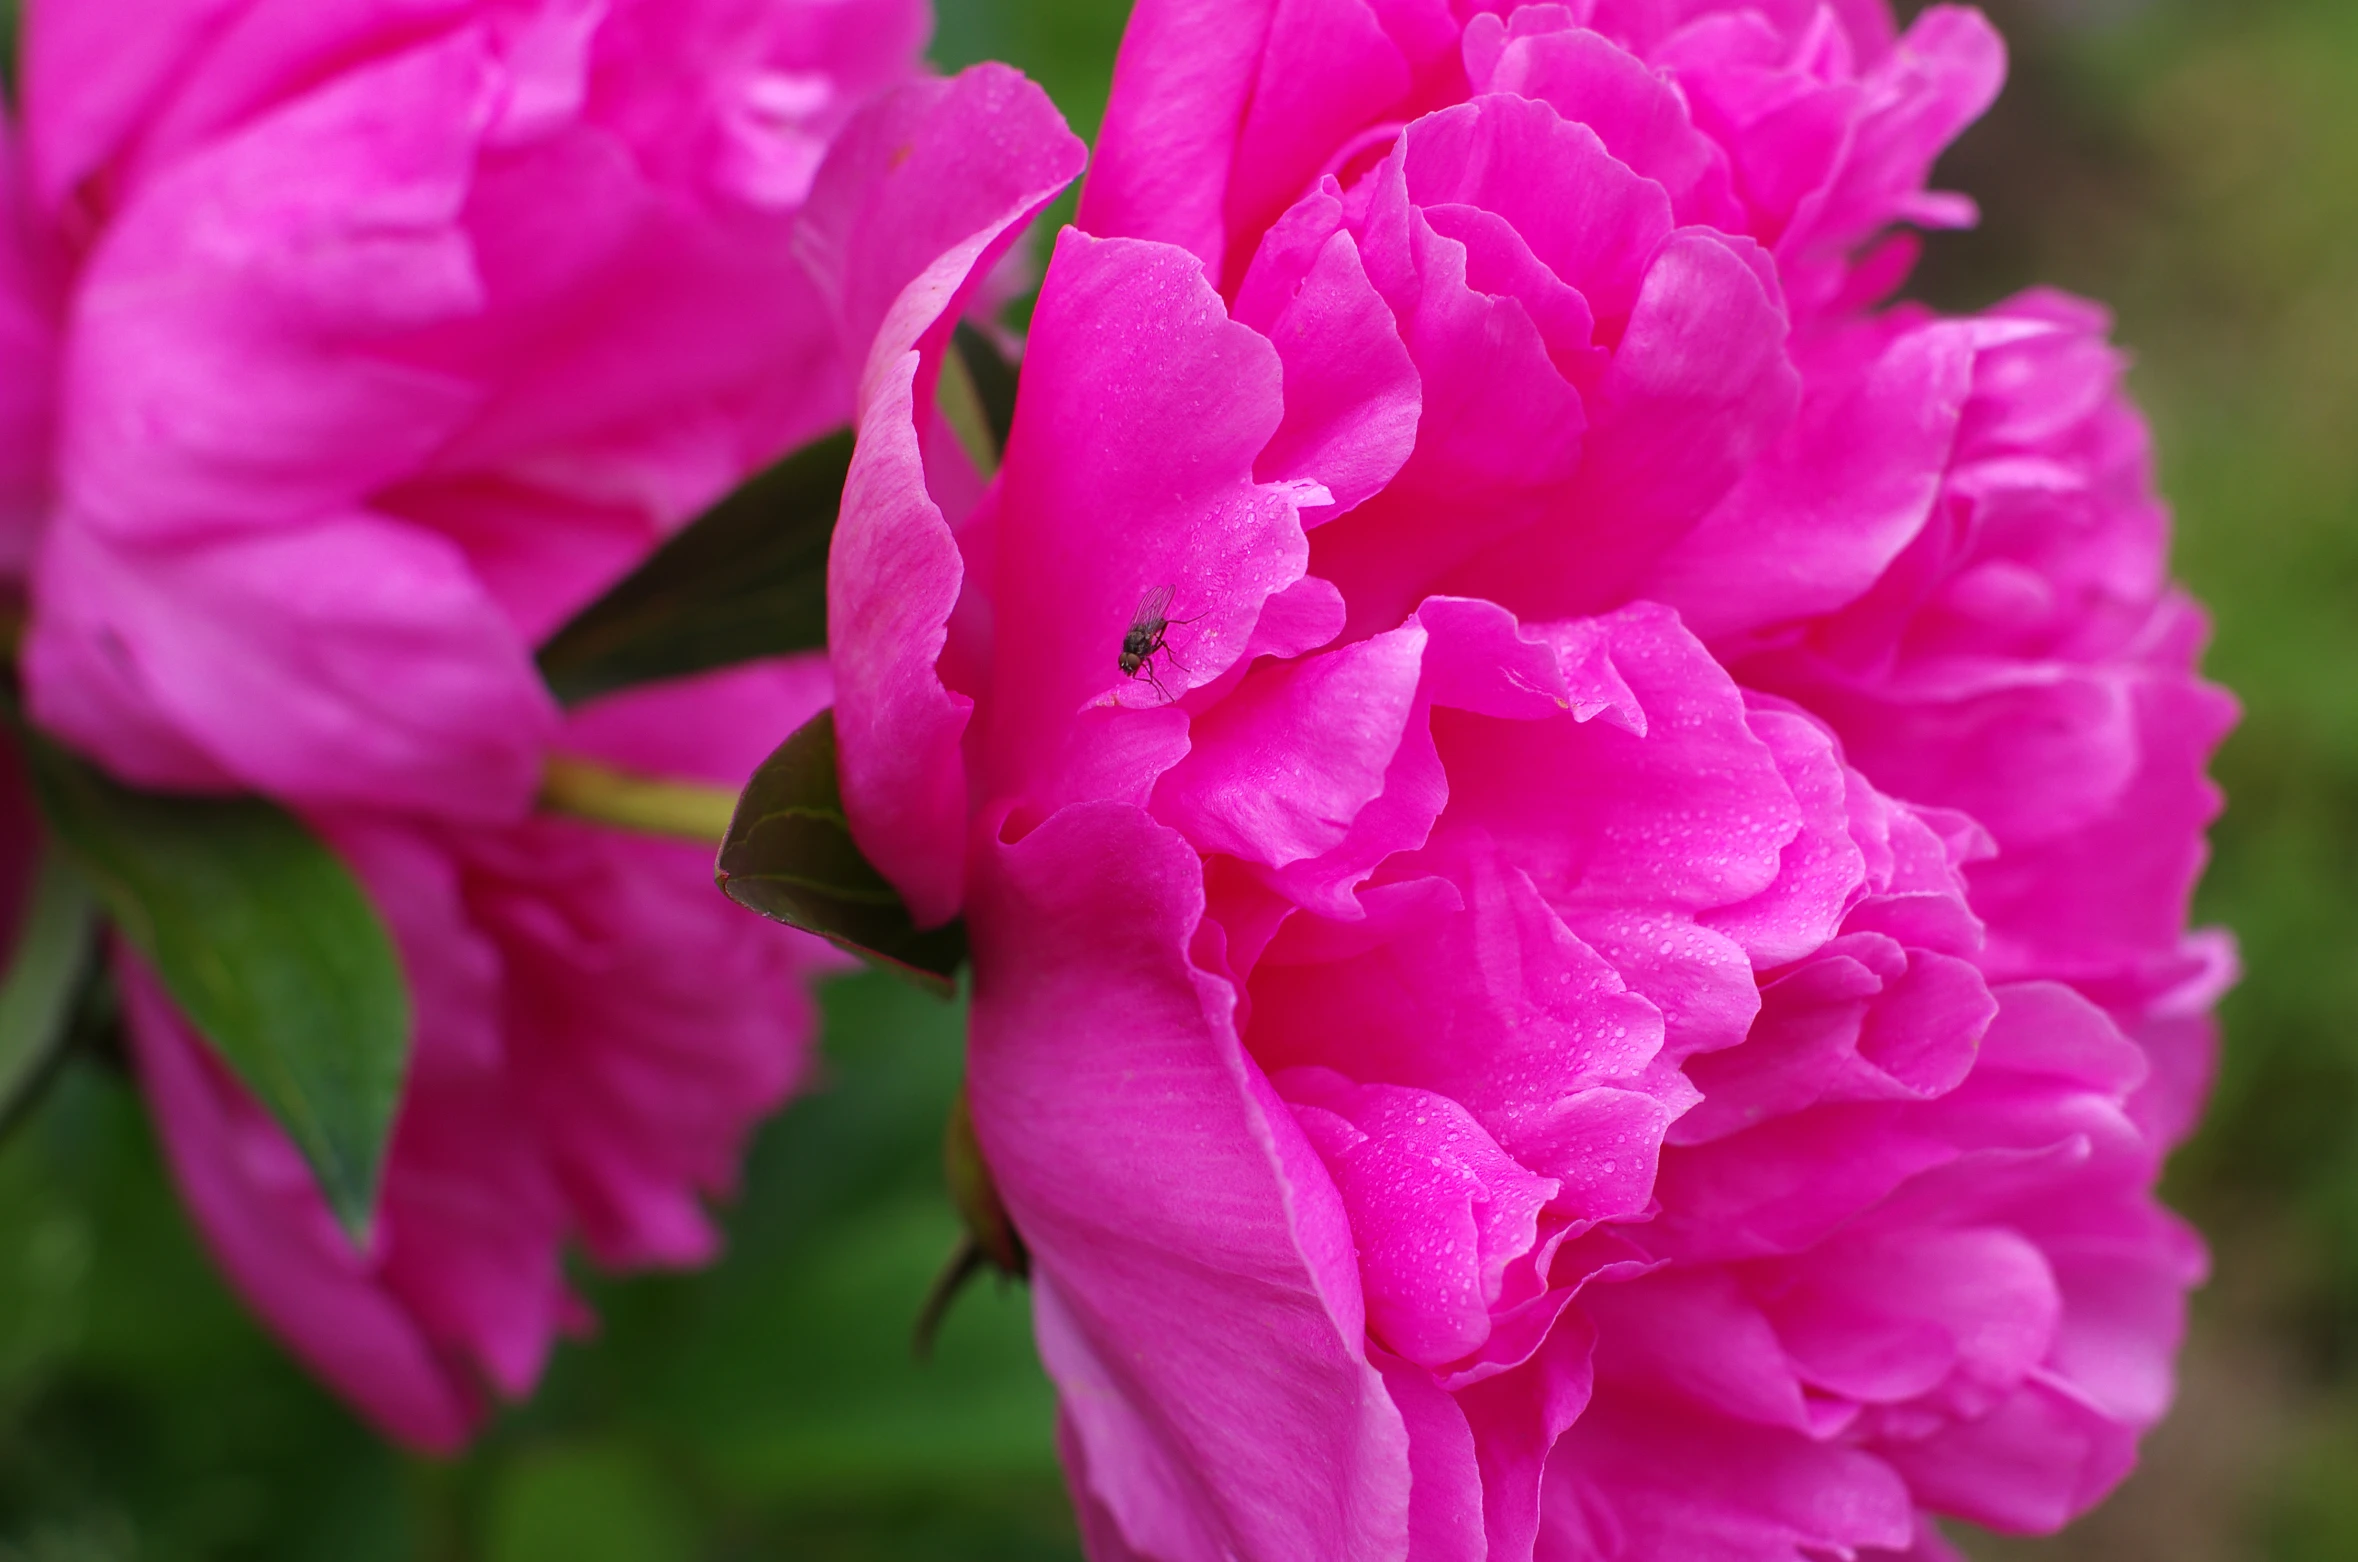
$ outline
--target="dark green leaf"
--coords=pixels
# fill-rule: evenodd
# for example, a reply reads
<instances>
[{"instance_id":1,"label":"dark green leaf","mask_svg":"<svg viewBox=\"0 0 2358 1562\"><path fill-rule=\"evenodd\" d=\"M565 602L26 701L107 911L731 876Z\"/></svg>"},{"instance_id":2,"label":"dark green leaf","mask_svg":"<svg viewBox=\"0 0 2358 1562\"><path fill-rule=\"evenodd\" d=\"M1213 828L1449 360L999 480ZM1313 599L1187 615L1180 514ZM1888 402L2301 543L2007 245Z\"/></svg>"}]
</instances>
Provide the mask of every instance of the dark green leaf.
<instances>
[{"instance_id":1,"label":"dark green leaf","mask_svg":"<svg viewBox=\"0 0 2358 1562\"><path fill-rule=\"evenodd\" d=\"M556 633L538 653L542 673L560 700L570 705L636 683L680 676L764 657L825 647L826 641L826 562L854 439L845 429L807 445L746 482L651 554L640 566Z\"/></svg>"},{"instance_id":2,"label":"dark green leaf","mask_svg":"<svg viewBox=\"0 0 2358 1562\"><path fill-rule=\"evenodd\" d=\"M279 1121L309 1162L328 1202L357 1241L367 1232L407 1065L411 1030L408 991L392 941L365 892L339 858L293 817L265 800L162 796L127 789L36 735L26 745L37 797L54 830L125 936L143 955L188 1019Z\"/></svg>"},{"instance_id":3,"label":"dark green leaf","mask_svg":"<svg viewBox=\"0 0 2358 1562\"><path fill-rule=\"evenodd\" d=\"M4 86L8 101L12 106L21 102L20 83L20 15L21 7L16 0L0 0L0 86Z\"/></svg>"},{"instance_id":4,"label":"dark green leaf","mask_svg":"<svg viewBox=\"0 0 2358 1562\"><path fill-rule=\"evenodd\" d=\"M45 846L27 899L17 943L0 984L0 1130L6 1130L45 1082L71 1036L75 1001L92 967L99 910L87 881L55 848Z\"/></svg>"},{"instance_id":5,"label":"dark green leaf","mask_svg":"<svg viewBox=\"0 0 2358 1562\"><path fill-rule=\"evenodd\" d=\"M1012 429L1018 386L1018 370L1007 361L987 335L969 321L961 321L955 329L953 344L967 372L996 447L1003 454Z\"/></svg>"},{"instance_id":6,"label":"dark green leaf","mask_svg":"<svg viewBox=\"0 0 2358 1562\"><path fill-rule=\"evenodd\" d=\"M866 859L851 836L841 801L832 710L822 711L783 743L758 769L743 791L718 860L717 877L722 888L742 905L910 973L945 995L967 950L962 923L919 931L896 891Z\"/></svg>"}]
</instances>

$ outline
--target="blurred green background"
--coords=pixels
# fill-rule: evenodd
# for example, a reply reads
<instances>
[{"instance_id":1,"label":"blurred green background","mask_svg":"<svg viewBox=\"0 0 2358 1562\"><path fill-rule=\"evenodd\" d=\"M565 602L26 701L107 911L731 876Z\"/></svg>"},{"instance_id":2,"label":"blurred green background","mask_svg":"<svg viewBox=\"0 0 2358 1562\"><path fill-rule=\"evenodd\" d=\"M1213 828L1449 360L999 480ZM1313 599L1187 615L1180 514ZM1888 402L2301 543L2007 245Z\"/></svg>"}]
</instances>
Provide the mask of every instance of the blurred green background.
<instances>
[{"instance_id":1,"label":"blurred green background","mask_svg":"<svg viewBox=\"0 0 2358 1562\"><path fill-rule=\"evenodd\" d=\"M2358 1557L2358 325L2358 5L2349 0L1998 0L2016 59L2008 95L1947 161L1940 181L1983 200L1983 228L1935 242L1915 291L1945 307L1972 308L2044 279L2115 304L2181 521L2181 570L2218 618L2212 670L2246 699L2250 715L2219 765L2232 799L2202 911L2242 935L2251 975L2228 1004L2229 1051L2211 1124L2173 1169L2173 1196L2211 1235L2220 1277L2199 1300L2182 1404L2121 1496L2060 1539L2027 1543L1964 1537L1980 1556L2119 1562L2317 1562ZM958 1306L928 1367L911 1359L908 1326L955 1229L932 1166L939 1125L957 1076L958 1012L882 978L861 977L829 993L826 1088L772 1123L753 1154L725 1262L705 1274L583 1285L604 1320L599 1337L563 1349L543 1393L454 1465L406 1460L374 1440L255 1331L197 1251L126 1082L99 1063L76 1063L33 1120L0 1145L0 1562L734 1562L759 1558L1040 1562L1077 1556L1053 1458L1050 1401L1031 1354L1024 1298L980 1286ZM941 0L938 60L1009 59L1042 82L1085 134L1094 128L1123 14L1115 0Z\"/></svg>"}]
</instances>

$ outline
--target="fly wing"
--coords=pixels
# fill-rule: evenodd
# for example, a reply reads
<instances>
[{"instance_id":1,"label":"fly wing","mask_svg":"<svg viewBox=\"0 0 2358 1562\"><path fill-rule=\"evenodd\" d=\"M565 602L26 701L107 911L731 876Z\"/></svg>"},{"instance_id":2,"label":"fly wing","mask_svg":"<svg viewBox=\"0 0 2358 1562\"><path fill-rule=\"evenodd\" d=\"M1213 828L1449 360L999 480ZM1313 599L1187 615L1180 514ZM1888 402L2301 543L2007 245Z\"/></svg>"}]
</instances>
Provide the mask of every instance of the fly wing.
<instances>
[{"instance_id":1,"label":"fly wing","mask_svg":"<svg viewBox=\"0 0 2358 1562\"><path fill-rule=\"evenodd\" d=\"M1152 589L1142 598L1134 615L1131 628L1134 633L1142 631L1151 636L1159 632L1167 622L1168 613L1174 593L1174 586L1164 585Z\"/></svg>"}]
</instances>

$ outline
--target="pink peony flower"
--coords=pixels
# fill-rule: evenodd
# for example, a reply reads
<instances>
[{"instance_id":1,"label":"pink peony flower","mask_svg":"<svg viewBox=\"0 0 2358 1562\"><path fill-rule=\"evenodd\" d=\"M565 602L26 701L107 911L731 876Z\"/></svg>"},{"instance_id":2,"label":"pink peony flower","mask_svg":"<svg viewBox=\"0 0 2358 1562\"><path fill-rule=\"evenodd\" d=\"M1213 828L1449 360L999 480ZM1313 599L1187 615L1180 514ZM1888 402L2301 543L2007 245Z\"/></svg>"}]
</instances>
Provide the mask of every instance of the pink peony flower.
<instances>
[{"instance_id":1,"label":"pink peony flower","mask_svg":"<svg viewBox=\"0 0 2358 1562\"><path fill-rule=\"evenodd\" d=\"M1988 94L1993 47L1977 18L1936 11L1898 45L1876 6L1770 13L1602 4L1427 26L1400 8L1147 5L1134 24L1083 219L1159 237L1062 235L1041 289L1005 466L978 494L928 411L946 281L910 288L871 356L829 590L844 801L856 836L924 924L964 916L976 965L969 1091L978 1140L1033 1264L1040 1341L1091 1556L1109 1559L1658 1559L1947 1554L1932 1515L2050 1530L2109 1490L2162 1409L2200 1244L2153 1197L2161 1157L2198 1110L2224 942L2184 931L2213 796L2200 772L2229 708L2193 674L2200 619L2167 585L2141 430L2091 311L2042 295L1971 320L1859 312L1855 254L1888 222L1945 211L1915 188L1940 139ZM1699 206L1711 169L1792 198ZM1823 112L1835 151L1806 162L1797 124ZM968 276L984 225L938 267Z\"/></svg>"},{"instance_id":2,"label":"pink peony flower","mask_svg":"<svg viewBox=\"0 0 2358 1562\"><path fill-rule=\"evenodd\" d=\"M701 1200L727 1191L750 1126L801 1080L814 1021L807 980L837 962L820 944L750 925L712 894L708 851L531 814L545 757L559 753L731 788L829 692L811 660L652 686L561 715L533 667L532 647L703 505L781 451L848 419L860 345L793 246L824 152L864 98L914 75L929 19L923 0L453 0L398 4L36 2L29 9L19 214L27 235L0 271L0 347L12 365L0 414L0 539L32 562L25 690L39 723L135 784L264 792L302 813L354 864L394 931L417 1001L416 1051L372 1247L354 1253L290 1145L131 963L123 969L134 1046L170 1160L207 1239L254 1306L318 1372L391 1433L432 1449L461 1442L495 1394L526 1392L560 1329L583 1320L559 1261L572 1237L610 1266L699 1263L716 1245Z\"/></svg>"}]
</instances>

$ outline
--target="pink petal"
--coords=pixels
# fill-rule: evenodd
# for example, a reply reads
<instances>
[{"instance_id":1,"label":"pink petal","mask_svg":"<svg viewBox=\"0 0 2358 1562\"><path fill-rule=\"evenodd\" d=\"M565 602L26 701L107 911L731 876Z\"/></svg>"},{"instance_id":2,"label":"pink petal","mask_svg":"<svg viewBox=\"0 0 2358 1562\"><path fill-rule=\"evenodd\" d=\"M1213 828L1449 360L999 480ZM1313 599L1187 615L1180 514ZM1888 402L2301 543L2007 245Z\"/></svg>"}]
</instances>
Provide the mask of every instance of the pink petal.
<instances>
[{"instance_id":1,"label":"pink petal","mask_svg":"<svg viewBox=\"0 0 2358 1562\"><path fill-rule=\"evenodd\" d=\"M1264 480L1307 479L1330 493L1332 503L1312 520L1332 519L1364 502L1392 480L1414 444L1421 405L1420 380L1388 309L1369 283L1353 237L1340 230L1340 203L1323 192L1304 201L1259 249L1236 302L1235 317L1271 338L1284 366L1285 418L1255 467Z\"/></svg>"},{"instance_id":2,"label":"pink petal","mask_svg":"<svg viewBox=\"0 0 2358 1562\"><path fill-rule=\"evenodd\" d=\"M1004 567L991 598L1000 624L995 709L986 740L989 792L1010 798L1039 785L1042 801L1070 794L1049 779L1072 751L1074 715L1088 705L1154 710L1165 702L1143 676L1127 677L1117 664L1129 627L1149 595L1168 588L1169 651L1155 659L1156 677L1172 694L1216 680L1243 652L1267 600L1304 576L1307 551L1294 495L1253 481L1253 463L1279 423L1281 365L1267 339L1232 321L1191 258L1169 246L1067 233L1061 237L1034 317L1014 437L1004 472L997 547Z\"/></svg>"},{"instance_id":3,"label":"pink petal","mask_svg":"<svg viewBox=\"0 0 2358 1562\"><path fill-rule=\"evenodd\" d=\"M1398 1415L1361 1351L1361 1306L1344 1211L1322 1166L1236 1041L1227 985L1192 968L1184 954L1202 909L1201 868L1184 843L1131 808L1098 803L1061 811L1015 845L987 847L972 920L984 983L977 989L969 1089L981 1144L1046 1285L1042 1321L1063 1314L1053 1334L1086 1347L1058 1370L1095 1490L1137 1550L1184 1560L1236 1554L1341 1559L1400 1555L1406 1543L1406 1438Z\"/></svg>"},{"instance_id":4,"label":"pink petal","mask_svg":"<svg viewBox=\"0 0 2358 1562\"><path fill-rule=\"evenodd\" d=\"M360 513L306 527L187 545L116 544L71 523L54 530L37 574L38 613L25 650L31 707L39 721L146 785L234 783L312 806L380 806L475 822L516 818L530 803L557 714L524 646L449 544L407 527Z\"/></svg>"},{"instance_id":5,"label":"pink petal","mask_svg":"<svg viewBox=\"0 0 2358 1562\"><path fill-rule=\"evenodd\" d=\"M868 129L848 131L846 161L821 172L810 233L822 277L830 260L862 278L869 253L924 265L893 292L862 381L858 448L848 476L829 569L829 614L837 682L836 724L847 814L864 851L902 892L921 926L946 921L956 910L962 894L965 781L959 747L972 700L945 688L936 669L965 573L958 546L928 488L918 408L929 418L938 356L961 299L1077 167L1081 150L1040 92L993 68L979 68L944 88L912 88L875 110ZM1003 136L1024 150L1005 182L960 178L961 149L980 137ZM908 224L957 226L954 218L972 225L940 258L926 259L902 244ZM889 184L891 145L874 139L887 126L907 126L928 148L923 159L912 153L900 184Z\"/></svg>"}]
</instances>

